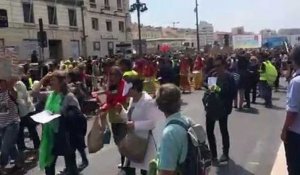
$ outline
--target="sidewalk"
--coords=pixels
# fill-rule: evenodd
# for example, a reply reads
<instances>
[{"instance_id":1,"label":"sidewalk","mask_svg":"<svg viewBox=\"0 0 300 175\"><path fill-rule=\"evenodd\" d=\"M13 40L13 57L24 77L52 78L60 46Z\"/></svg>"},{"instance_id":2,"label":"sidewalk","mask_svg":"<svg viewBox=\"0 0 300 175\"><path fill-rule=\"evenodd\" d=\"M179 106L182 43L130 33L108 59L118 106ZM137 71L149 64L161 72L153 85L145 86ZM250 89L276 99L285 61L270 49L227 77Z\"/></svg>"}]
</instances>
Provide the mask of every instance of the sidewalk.
<instances>
[{"instance_id":1,"label":"sidewalk","mask_svg":"<svg viewBox=\"0 0 300 175\"><path fill-rule=\"evenodd\" d=\"M271 175L288 175L286 163L285 152L284 148L284 144L282 143L277 154L277 156L272 169Z\"/></svg>"}]
</instances>

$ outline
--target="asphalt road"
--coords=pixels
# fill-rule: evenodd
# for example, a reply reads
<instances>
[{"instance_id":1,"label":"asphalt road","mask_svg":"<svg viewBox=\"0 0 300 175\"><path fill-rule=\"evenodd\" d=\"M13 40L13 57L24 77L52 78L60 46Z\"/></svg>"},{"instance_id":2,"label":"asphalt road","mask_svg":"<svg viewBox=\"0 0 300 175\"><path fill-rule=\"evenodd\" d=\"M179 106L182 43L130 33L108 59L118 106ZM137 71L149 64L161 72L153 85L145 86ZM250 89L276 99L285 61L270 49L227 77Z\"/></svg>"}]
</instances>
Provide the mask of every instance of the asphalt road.
<instances>
[{"instance_id":1,"label":"asphalt road","mask_svg":"<svg viewBox=\"0 0 300 175\"><path fill-rule=\"evenodd\" d=\"M252 105L253 109L247 112L238 112L234 110L229 119L229 128L231 145L230 152L231 161L230 161L229 165L215 168L212 168L210 175L270 175L279 147L281 143L280 138L280 132L284 121L285 109L284 111L285 101L285 92L277 92L279 93L274 93L273 102L275 106L274 109L266 109L260 104ZM117 167L120 157L115 145L112 144L105 147L98 153L89 155L90 166L81 173L87 175L117 175L118 171ZM203 95L203 91L197 91L187 95L183 95L184 104L182 108L183 113L192 118L196 122L203 125L205 124L205 115L201 100ZM222 148L220 132L218 125L217 124L215 131L217 139L218 151L220 154ZM44 173L36 167L27 173L29 175L41 175ZM57 163L57 171L63 170L64 166L62 158L60 158ZM89 128L91 125L93 120L89 120ZM77 156L77 162L80 162L80 156ZM262 103L262 99L258 99L258 102Z\"/></svg>"}]
</instances>

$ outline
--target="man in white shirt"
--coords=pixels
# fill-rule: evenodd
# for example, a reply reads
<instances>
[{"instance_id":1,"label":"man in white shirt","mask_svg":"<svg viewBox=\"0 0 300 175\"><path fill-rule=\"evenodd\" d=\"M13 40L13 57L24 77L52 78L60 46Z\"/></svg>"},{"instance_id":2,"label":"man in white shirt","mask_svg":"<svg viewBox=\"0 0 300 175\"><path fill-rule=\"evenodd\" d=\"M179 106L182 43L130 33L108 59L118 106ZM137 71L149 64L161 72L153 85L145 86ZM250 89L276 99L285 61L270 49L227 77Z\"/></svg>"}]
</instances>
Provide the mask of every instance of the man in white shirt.
<instances>
[{"instance_id":1,"label":"man in white shirt","mask_svg":"<svg viewBox=\"0 0 300 175\"><path fill-rule=\"evenodd\" d=\"M299 175L300 171L300 163L299 165L300 159L300 47L298 46L293 49L290 56L292 63L293 61L294 70L296 70L295 74L293 75L293 79L291 80L288 88L287 99L287 109L286 120L282 132L281 137L285 144L286 157L289 175Z\"/></svg>"}]
</instances>

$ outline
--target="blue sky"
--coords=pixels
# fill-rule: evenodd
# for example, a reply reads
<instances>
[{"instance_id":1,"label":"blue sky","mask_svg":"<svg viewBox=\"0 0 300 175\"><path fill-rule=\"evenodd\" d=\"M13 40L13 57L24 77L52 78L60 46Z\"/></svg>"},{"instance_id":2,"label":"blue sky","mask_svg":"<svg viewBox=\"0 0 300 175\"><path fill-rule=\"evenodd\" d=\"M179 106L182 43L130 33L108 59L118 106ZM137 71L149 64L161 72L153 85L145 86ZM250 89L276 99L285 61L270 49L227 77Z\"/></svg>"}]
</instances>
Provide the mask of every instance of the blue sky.
<instances>
[{"instance_id":1,"label":"blue sky","mask_svg":"<svg viewBox=\"0 0 300 175\"><path fill-rule=\"evenodd\" d=\"M217 31L230 31L232 27L245 26L245 31L257 32L261 29L269 28L274 29L297 27L300 27L300 0L198 0L199 6L199 19L212 23ZM149 11L142 13L141 22L146 25L163 26L172 26L172 22L181 22L175 26L178 27L184 27L195 28L195 15L194 11L195 5L195 0L142 0L140 1L146 3ZM132 20L137 22L136 12L132 14ZM131 5L136 0L130 0Z\"/></svg>"}]
</instances>

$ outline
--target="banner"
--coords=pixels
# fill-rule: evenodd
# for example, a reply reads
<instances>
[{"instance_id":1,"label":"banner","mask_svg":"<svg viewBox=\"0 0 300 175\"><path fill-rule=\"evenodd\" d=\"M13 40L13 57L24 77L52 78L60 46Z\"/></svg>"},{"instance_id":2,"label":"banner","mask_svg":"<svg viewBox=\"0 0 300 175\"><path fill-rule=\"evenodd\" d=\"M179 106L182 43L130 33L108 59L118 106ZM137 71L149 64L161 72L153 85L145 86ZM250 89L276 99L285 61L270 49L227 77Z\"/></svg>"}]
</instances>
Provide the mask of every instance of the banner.
<instances>
[{"instance_id":1,"label":"banner","mask_svg":"<svg viewBox=\"0 0 300 175\"><path fill-rule=\"evenodd\" d=\"M245 49L256 48L260 48L262 45L262 36L260 35L234 35L233 38L233 45L234 49Z\"/></svg>"},{"instance_id":2,"label":"banner","mask_svg":"<svg viewBox=\"0 0 300 175\"><path fill-rule=\"evenodd\" d=\"M284 44L288 41L287 37L281 36L275 36L277 37L273 37L265 38L263 41L263 47L269 48L269 49L278 47L282 47L286 45Z\"/></svg>"}]
</instances>

